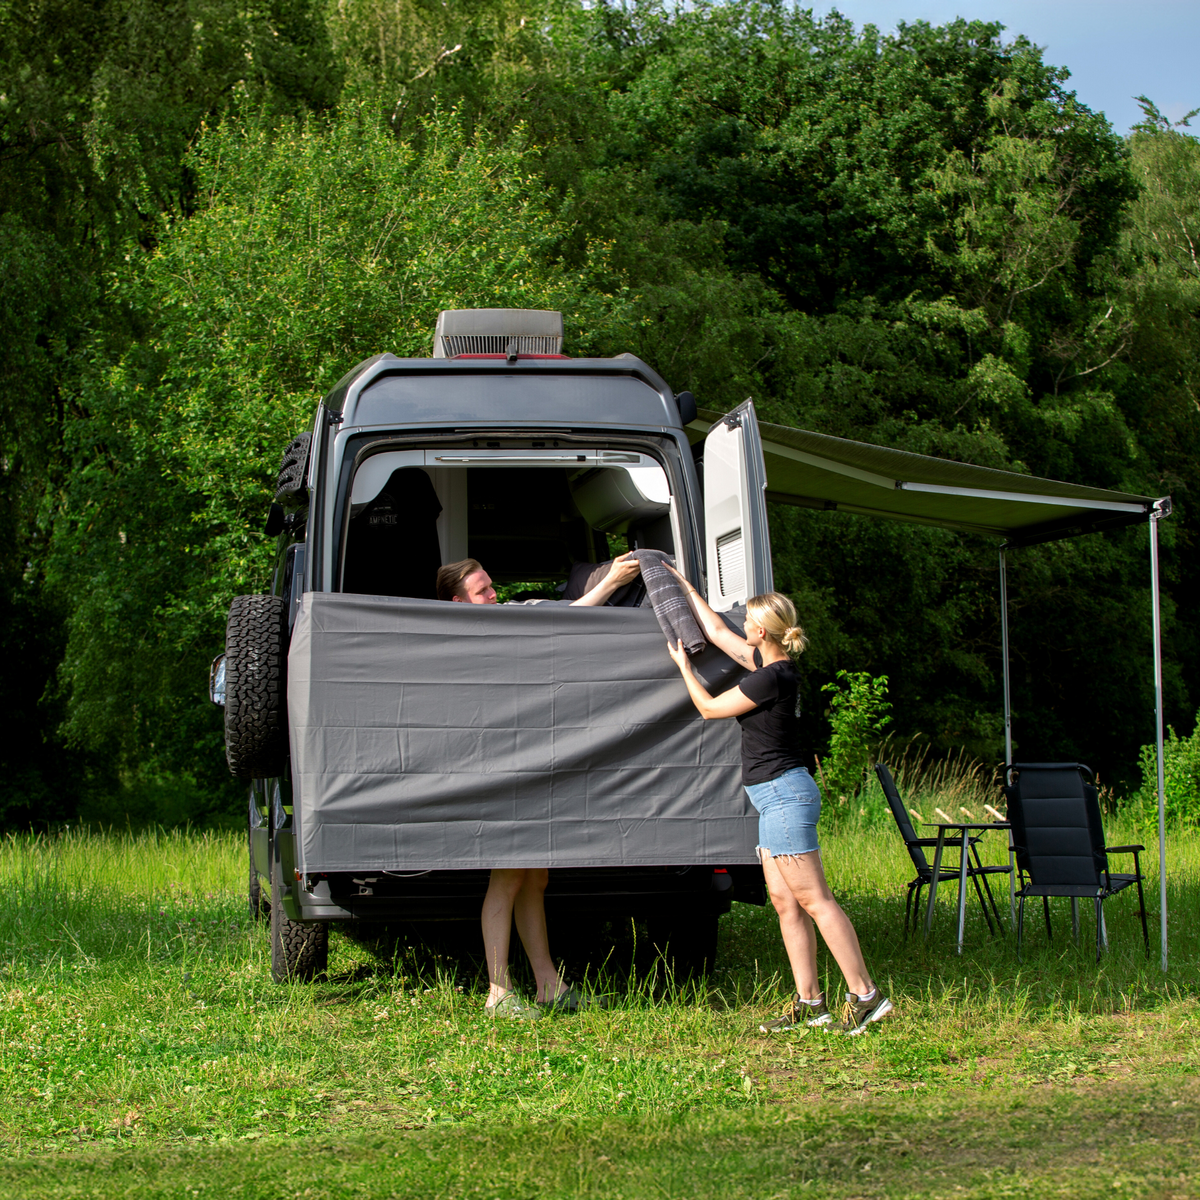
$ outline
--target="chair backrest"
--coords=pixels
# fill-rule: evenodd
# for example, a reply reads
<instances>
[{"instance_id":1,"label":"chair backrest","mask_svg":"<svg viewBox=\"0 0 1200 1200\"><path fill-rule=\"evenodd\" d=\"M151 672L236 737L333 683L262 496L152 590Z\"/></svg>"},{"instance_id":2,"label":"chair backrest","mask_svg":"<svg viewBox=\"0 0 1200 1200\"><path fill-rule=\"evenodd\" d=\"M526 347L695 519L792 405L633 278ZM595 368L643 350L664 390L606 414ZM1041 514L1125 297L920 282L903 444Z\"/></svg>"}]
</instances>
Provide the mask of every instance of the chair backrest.
<instances>
[{"instance_id":1,"label":"chair backrest","mask_svg":"<svg viewBox=\"0 0 1200 1200\"><path fill-rule=\"evenodd\" d=\"M1091 769L1079 763L1009 764L1013 782L1004 788L1018 864L1035 885L1100 886L1100 874L1105 865L1104 840L1095 788L1084 779Z\"/></svg>"},{"instance_id":2,"label":"chair backrest","mask_svg":"<svg viewBox=\"0 0 1200 1200\"><path fill-rule=\"evenodd\" d=\"M436 523L442 507L429 476L421 467L397 468L375 499L349 521L342 591L363 594L436 599L436 573L442 564Z\"/></svg>"},{"instance_id":3,"label":"chair backrest","mask_svg":"<svg viewBox=\"0 0 1200 1200\"><path fill-rule=\"evenodd\" d=\"M931 869L923 850L917 843L918 836L912 824L907 810L900 796L888 766L881 763L875 763L875 770L888 803L912 860L919 872L924 873Z\"/></svg>"}]
</instances>

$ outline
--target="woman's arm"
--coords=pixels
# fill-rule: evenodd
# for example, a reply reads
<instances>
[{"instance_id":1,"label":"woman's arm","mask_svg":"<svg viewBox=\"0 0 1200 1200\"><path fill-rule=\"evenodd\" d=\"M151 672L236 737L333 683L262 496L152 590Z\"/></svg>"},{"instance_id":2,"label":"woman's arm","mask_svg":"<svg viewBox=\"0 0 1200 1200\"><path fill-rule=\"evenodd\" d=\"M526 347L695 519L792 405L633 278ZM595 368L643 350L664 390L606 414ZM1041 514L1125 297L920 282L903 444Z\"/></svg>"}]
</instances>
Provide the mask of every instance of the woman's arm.
<instances>
[{"instance_id":1,"label":"woman's arm","mask_svg":"<svg viewBox=\"0 0 1200 1200\"><path fill-rule=\"evenodd\" d=\"M664 563L679 580L691 609L707 640L718 647L728 656L751 671L755 670L752 653L743 637L730 629L693 586L679 571Z\"/></svg>"},{"instance_id":2,"label":"woman's arm","mask_svg":"<svg viewBox=\"0 0 1200 1200\"><path fill-rule=\"evenodd\" d=\"M640 563L631 557L632 551L613 559L608 573L602 581L578 599L571 602L572 606L601 606L620 588L634 579L640 572Z\"/></svg>"},{"instance_id":3,"label":"woman's arm","mask_svg":"<svg viewBox=\"0 0 1200 1200\"><path fill-rule=\"evenodd\" d=\"M679 668L692 700L703 719L732 718L749 712L758 707L757 703L748 697L736 686L716 697L711 695L696 675L681 644L668 641L668 651Z\"/></svg>"}]
</instances>

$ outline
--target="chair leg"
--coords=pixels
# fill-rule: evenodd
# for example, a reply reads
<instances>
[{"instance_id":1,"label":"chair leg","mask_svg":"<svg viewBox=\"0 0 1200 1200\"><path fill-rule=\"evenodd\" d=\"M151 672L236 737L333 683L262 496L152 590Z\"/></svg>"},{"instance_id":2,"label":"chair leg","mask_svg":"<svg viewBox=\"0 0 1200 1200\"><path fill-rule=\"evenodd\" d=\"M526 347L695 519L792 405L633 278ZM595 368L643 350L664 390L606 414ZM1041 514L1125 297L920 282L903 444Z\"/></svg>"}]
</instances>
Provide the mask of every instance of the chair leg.
<instances>
[{"instance_id":1,"label":"chair leg","mask_svg":"<svg viewBox=\"0 0 1200 1200\"><path fill-rule=\"evenodd\" d=\"M1052 941L1052 935L1050 914L1049 897L1043 896L1044 917L1047 931L1048 941Z\"/></svg>"},{"instance_id":2,"label":"chair leg","mask_svg":"<svg viewBox=\"0 0 1200 1200\"><path fill-rule=\"evenodd\" d=\"M1142 881L1139 869L1137 883L1139 899L1139 909L1143 933L1146 957L1150 957L1150 949Z\"/></svg>"},{"instance_id":3,"label":"chair leg","mask_svg":"<svg viewBox=\"0 0 1200 1200\"><path fill-rule=\"evenodd\" d=\"M906 903L904 927L904 937L906 941L909 934L910 917L910 913L912 905L914 885L910 884L907 889L906 896Z\"/></svg>"},{"instance_id":4,"label":"chair leg","mask_svg":"<svg viewBox=\"0 0 1200 1200\"><path fill-rule=\"evenodd\" d=\"M1023 924L1025 901L1024 895L1021 895L1019 903L1017 925L1017 936L1016 949L1018 962L1022 961L1021 958L1021 950L1023 931Z\"/></svg>"},{"instance_id":5,"label":"chair leg","mask_svg":"<svg viewBox=\"0 0 1200 1200\"><path fill-rule=\"evenodd\" d=\"M971 879L991 936L995 936L996 930L992 923L991 917L981 889L979 881L980 877L972 874ZM984 880L986 886L986 877Z\"/></svg>"},{"instance_id":6,"label":"chair leg","mask_svg":"<svg viewBox=\"0 0 1200 1200\"><path fill-rule=\"evenodd\" d=\"M972 845L972 851L976 865L981 870L978 878L982 879L983 887L995 917L996 928L1002 931L1003 926L999 911L990 888L987 876L982 873L982 866L977 847ZM979 886L976 882L977 891Z\"/></svg>"},{"instance_id":7,"label":"chair leg","mask_svg":"<svg viewBox=\"0 0 1200 1200\"><path fill-rule=\"evenodd\" d=\"M1095 900L1096 932L1096 961L1098 965L1101 959L1103 939L1102 940L1103 920L1103 898L1098 896Z\"/></svg>"},{"instance_id":8,"label":"chair leg","mask_svg":"<svg viewBox=\"0 0 1200 1200\"><path fill-rule=\"evenodd\" d=\"M1074 944L1078 945L1080 932L1079 902L1077 897L1071 897L1072 937Z\"/></svg>"}]
</instances>

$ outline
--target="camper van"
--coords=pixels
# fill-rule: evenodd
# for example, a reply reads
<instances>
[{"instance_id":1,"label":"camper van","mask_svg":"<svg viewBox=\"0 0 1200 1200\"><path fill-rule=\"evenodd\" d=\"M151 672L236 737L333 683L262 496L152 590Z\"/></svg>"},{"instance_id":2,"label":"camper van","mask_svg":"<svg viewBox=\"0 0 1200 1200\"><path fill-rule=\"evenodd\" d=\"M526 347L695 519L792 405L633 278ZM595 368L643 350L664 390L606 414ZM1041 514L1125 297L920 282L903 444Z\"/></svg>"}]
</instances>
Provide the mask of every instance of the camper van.
<instances>
[{"instance_id":1,"label":"camper van","mask_svg":"<svg viewBox=\"0 0 1200 1200\"><path fill-rule=\"evenodd\" d=\"M546 912L557 929L638 920L684 969L704 969L715 954L718 917L736 900L762 904L766 898L755 854L756 820L740 786L737 725L700 720L665 649L665 638L638 580L601 607L570 607L572 583L626 549L663 550L735 627L748 597L772 588L762 449L752 403L689 436L697 405L637 357L573 358L564 354L561 314L518 309L442 312L429 359L380 354L352 368L319 404L312 426L285 448L267 530L279 543L270 594L237 597L230 608L225 651L214 663L209 694L224 707L227 760L234 775L249 780L249 895L252 914L269 918L275 979L312 978L324 969L331 922L477 922L490 867L549 867ZM434 582L439 565L477 558L497 584L524 585L508 604L469 605L438 602ZM740 669L711 646L694 660L712 688L732 687Z\"/></svg>"}]
</instances>

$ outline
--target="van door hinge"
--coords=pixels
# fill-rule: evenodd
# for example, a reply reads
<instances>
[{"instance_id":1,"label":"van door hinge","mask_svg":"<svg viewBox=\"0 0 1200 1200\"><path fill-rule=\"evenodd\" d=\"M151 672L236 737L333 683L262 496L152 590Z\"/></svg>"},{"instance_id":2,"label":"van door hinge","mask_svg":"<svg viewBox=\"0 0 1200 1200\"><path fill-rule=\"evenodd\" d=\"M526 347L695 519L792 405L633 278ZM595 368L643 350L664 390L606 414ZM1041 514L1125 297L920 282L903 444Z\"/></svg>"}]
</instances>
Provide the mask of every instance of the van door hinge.
<instances>
[{"instance_id":1,"label":"van door hinge","mask_svg":"<svg viewBox=\"0 0 1200 1200\"><path fill-rule=\"evenodd\" d=\"M340 412L334 412L330 411L327 418L329 424L334 426L339 425L344 421L344 414Z\"/></svg>"}]
</instances>

